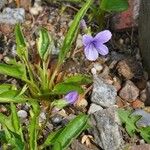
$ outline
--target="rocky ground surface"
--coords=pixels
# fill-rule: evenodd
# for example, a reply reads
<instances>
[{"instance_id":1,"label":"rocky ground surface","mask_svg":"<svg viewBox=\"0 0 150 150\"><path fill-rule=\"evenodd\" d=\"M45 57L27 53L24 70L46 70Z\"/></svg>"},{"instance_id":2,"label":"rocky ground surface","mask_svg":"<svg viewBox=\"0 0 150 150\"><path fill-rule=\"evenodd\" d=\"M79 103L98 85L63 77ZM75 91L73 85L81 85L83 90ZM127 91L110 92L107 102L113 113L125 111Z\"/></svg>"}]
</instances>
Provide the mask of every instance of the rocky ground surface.
<instances>
[{"instance_id":1,"label":"rocky ground surface","mask_svg":"<svg viewBox=\"0 0 150 150\"><path fill-rule=\"evenodd\" d=\"M122 149L124 145L128 145L129 149L134 150L146 150L150 149L150 145L146 144L143 140L138 137L134 139L130 138L121 125L117 113L116 108L132 108L136 111L134 113L142 115L144 117L137 123L143 126L150 126L150 108L148 107L150 103L149 95L150 91L150 81L148 80L148 76L142 65L141 58L139 51L137 29L133 28L120 32L116 29L112 29L113 37L109 44L110 54L105 57L100 57L97 61L90 63L85 57L83 53L82 40L82 34L78 36L73 55L67 59L67 66L63 66L62 71L65 71L66 74L81 73L93 75L93 85L87 89L88 92L73 106L66 109L60 109L53 110L52 118L47 124L47 128L42 132L45 136L54 129L64 126L67 122L75 117L77 113L81 111L91 114L90 124L94 127L87 132L82 134L78 140L73 141L73 142L69 149L72 150L96 150L101 149L108 150L112 149L113 150ZM34 48L36 45L35 40L37 36L38 27L42 26L48 29L56 42L56 48L53 52L54 58L52 65L55 60L59 51L58 46L63 41L64 37L76 11L68 4L67 12L62 10L60 5L54 5L46 3L42 3L38 0L31 4L30 0L20 0L20 3L16 3L11 0L0 0L0 7L0 61L5 62L8 57L16 57L16 48L13 30L14 30L14 24L18 23L22 23L23 30L31 51L30 52L31 57L36 61L36 57ZM23 123L28 124L28 117L29 105L18 105L18 115L21 119ZM6 77L1 75L1 83L10 83L17 84L16 80ZM42 107L43 111L40 116L40 122L42 123L46 118L45 109ZM0 105L0 112L7 113L7 107L4 105Z\"/></svg>"}]
</instances>

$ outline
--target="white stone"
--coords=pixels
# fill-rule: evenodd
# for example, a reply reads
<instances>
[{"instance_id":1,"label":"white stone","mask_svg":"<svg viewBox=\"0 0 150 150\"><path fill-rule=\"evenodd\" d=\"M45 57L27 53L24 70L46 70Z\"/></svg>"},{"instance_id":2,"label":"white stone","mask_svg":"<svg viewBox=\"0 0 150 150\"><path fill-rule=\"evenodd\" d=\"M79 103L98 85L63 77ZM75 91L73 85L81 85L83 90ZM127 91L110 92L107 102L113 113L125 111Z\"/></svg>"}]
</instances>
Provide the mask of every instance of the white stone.
<instances>
[{"instance_id":1,"label":"white stone","mask_svg":"<svg viewBox=\"0 0 150 150\"><path fill-rule=\"evenodd\" d=\"M23 119L27 118L28 115L26 111L24 110L19 110L17 113L19 117Z\"/></svg>"},{"instance_id":2,"label":"white stone","mask_svg":"<svg viewBox=\"0 0 150 150\"><path fill-rule=\"evenodd\" d=\"M95 68L92 68L91 71L92 74L95 75L96 75L97 72Z\"/></svg>"},{"instance_id":3,"label":"white stone","mask_svg":"<svg viewBox=\"0 0 150 150\"><path fill-rule=\"evenodd\" d=\"M100 72L103 68L103 66L102 65L98 63L94 63L94 68L98 71Z\"/></svg>"}]
</instances>

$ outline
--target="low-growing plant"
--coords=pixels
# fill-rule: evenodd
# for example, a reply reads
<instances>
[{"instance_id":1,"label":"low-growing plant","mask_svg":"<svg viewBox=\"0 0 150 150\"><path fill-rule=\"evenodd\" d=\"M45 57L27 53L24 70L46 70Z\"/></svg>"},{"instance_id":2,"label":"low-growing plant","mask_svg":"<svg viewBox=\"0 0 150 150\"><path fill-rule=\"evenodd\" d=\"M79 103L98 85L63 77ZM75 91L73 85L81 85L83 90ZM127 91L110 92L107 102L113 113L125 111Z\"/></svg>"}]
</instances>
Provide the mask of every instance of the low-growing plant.
<instances>
[{"instance_id":1,"label":"low-growing plant","mask_svg":"<svg viewBox=\"0 0 150 150\"><path fill-rule=\"evenodd\" d=\"M84 114L80 114L68 124L64 128L50 134L46 137L41 145L38 145L38 141L40 136L41 131L45 126L39 126L40 104L43 100L47 103L48 107L48 111L51 112L51 110L54 106L63 107L74 102L77 98L79 94L84 92L82 85L88 84L92 82L90 77L80 74L75 75L70 77L66 77L58 83L56 83L56 79L59 71L67 56L75 39L77 35L80 22L83 17L92 3L92 0L88 0L79 11L75 17L65 38L59 53L58 60L54 70L50 70L49 65L51 53L54 47L53 39L45 28L39 28L39 36L37 40L37 49L40 60L38 63L32 63L32 60L29 59L29 53L27 44L20 26L19 24L15 26L16 47L17 51L17 58L13 59L9 59L4 63L0 63L0 73L6 75L13 77L20 80L22 83L17 86L9 84L4 84L0 85L0 103L10 103L10 115L5 115L0 112L0 122L2 126L2 130L0 132L0 141L3 148L4 149L24 150L28 149L32 150L43 149L50 145L53 150L62 150L66 148L70 143L72 139L78 136L87 126L88 116ZM18 117L15 103L27 103L30 105L29 118L29 125L26 127L22 125ZM62 98L63 95L67 95L65 96Z\"/></svg>"},{"instance_id":2,"label":"low-growing plant","mask_svg":"<svg viewBox=\"0 0 150 150\"><path fill-rule=\"evenodd\" d=\"M130 137L134 137L135 134L139 134L147 143L150 143L150 126L144 127L138 127L136 124L142 116L138 115L132 115L132 111L130 110L118 109L118 114L121 121L124 126L125 124L125 128Z\"/></svg>"}]
</instances>

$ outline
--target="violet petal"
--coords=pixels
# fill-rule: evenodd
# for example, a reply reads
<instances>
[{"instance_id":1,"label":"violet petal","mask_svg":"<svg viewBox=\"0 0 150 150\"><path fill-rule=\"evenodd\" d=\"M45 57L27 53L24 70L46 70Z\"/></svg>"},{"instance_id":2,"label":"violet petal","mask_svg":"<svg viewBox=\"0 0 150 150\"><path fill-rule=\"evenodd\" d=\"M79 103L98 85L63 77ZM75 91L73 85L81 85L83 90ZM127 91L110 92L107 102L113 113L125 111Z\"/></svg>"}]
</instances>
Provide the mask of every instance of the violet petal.
<instances>
[{"instance_id":1,"label":"violet petal","mask_svg":"<svg viewBox=\"0 0 150 150\"><path fill-rule=\"evenodd\" d=\"M82 38L83 42L83 45L86 46L90 44L93 40L93 37L89 35L83 35L83 40Z\"/></svg>"},{"instance_id":2,"label":"violet petal","mask_svg":"<svg viewBox=\"0 0 150 150\"><path fill-rule=\"evenodd\" d=\"M91 61L95 61L98 57L98 52L94 46L92 45L94 44L89 44L91 45L86 46L84 50L85 55L87 59Z\"/></svg>"},{"instance_id":3,"label":"violet petal","mask_svg":"<svg viewBox=\"0 0 150 150\"><path fill-rule=\"evenodd\" d=\"M106 43L107 42L111 39L112 35L112 34L109 30L105 30L100 32L94 37L94 41L102 43Z\"/></svg>"},{"instance_id":4,"label":"violet petal","mask_svg":"<svg viewBox=\"0 0 150 150\"><path fill-rule=\"evenodd\" d=\"M64 98L68 103L73 104L78 98L78 92L74 91L72 91L68 93Z\"/></svg>"},{"instance_id":5,"label":"violet petal","mask_svg":"<svg viewBox=\"0 0 150 150\"><path fill-rule=\"evenodd\" d=\"M108 50L107 46L106 46L103 44L95 44L96 50L97 48L98 53L104 56L108 54L109 50Z\"/></svg>"}]
</instances>

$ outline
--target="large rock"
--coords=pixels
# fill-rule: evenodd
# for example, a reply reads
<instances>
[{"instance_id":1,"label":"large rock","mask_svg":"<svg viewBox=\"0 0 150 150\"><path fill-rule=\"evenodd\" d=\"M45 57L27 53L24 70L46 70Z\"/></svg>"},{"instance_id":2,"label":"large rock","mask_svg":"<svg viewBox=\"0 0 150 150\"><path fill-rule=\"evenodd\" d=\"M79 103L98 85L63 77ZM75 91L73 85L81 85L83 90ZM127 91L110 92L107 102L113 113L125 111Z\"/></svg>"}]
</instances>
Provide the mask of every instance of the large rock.
<instances>
[{"instance_id":1,"label":"large rock","mask_svg":"<svg viewBox=\"0 0 150 150\"><path fill-rule=\"evenodd\" d=\"M123 143L123 140L120 131L118 123L119 125L120 123L118 117L117 112L115 107L109 107L111 108L104 109L96 112L92 115L91 116L92 125L93 129L92 131L95 139L95 142L104 150L120 150Z\"/></svg>"},{"instance_id":2,"label":"large rock","mask_svg":"<svg viewBox=\"0 0 150 150\"><path fill-rule=\"evenodd\" d=\"M24 22L25 16L25 10L22 8L10 9L12 8L5 8L1 14L0 15L0 23L10 24L13 25L17 23L21 23Z\"/></svg>"},{"instance_id":3,"label":"large rock","mask_svg":"<svg viewBox=\"0 0 150 150\"><path fill-rule=\"evenodd\" d=\"M115 105L116 101L117 92L114 86L106 83L102 80L103 79L96 76L94 78L93 90L92 94L91 99L92 102L102 106L105 107L109 107L113 105Z\"/></svg>"}]
</instances>

